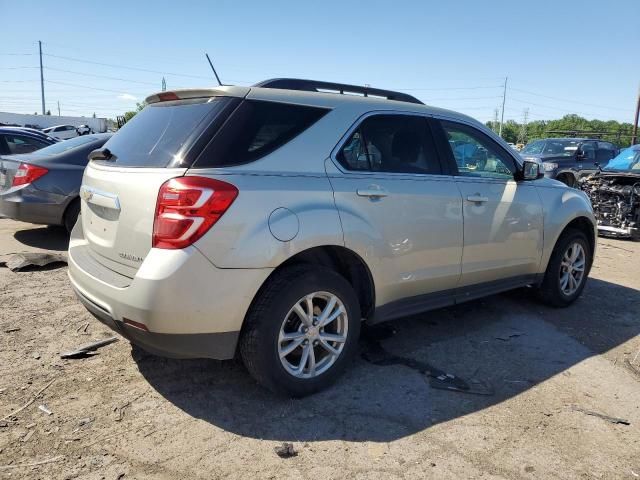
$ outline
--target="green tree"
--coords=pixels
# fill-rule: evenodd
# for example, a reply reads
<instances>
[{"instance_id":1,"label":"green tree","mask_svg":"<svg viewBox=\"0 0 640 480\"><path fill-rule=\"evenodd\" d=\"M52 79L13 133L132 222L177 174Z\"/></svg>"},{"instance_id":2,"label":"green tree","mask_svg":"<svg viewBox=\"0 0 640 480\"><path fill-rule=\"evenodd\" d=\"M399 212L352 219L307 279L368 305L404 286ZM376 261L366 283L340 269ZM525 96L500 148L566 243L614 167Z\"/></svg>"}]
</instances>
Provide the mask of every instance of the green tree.
<instances>
[{"instance_id":1,"label":"green tree","mask_svg":"<svg viewBox=\"0 0 640 480\"><path fill-rule=\"evenodd\" d=\"M630 146L632 123L622 123L612 120L605 121L597 119L588 120L575 114L569 114L559 119L549 120L538 120L527 123L527 138L528 142L539 139L554 137L566 137L570 136L600 138L622 147ZM502 137L508 142L515 142L522 124L510 119L503 125ZM489 128L493 128L493 122L486 122Z\"/></svg>"},{"instance_id":2,"label":"green tree","mask_svg":"<svg viewBox=\"0 0 640 480\"><path fill-rule=\"evenodd\" d=\"M146 106L146 103L142 102L140 102L136 104L136 110L128 111L124 113L124 118L125 116L126 121L128 121L132 118Z\"/></svg>"}]
</instances>

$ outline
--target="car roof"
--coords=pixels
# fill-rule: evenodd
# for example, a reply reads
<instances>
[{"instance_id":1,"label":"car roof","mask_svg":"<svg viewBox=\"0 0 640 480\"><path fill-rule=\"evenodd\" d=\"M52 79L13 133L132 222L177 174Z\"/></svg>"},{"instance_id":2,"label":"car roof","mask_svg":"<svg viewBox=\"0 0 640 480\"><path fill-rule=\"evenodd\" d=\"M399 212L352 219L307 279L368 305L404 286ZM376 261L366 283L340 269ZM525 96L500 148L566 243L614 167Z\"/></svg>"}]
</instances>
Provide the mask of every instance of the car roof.
<instances>
[{"instance_id":1,"label":"car roof","mask_svg":"<svg viewBox=\"0 0 640 480\"><path fill-rule=\"evenodd\" d=\"M40 133L34 132L24 129L17 127L0 127L0 133L16 133L17 130L21 135L38 138L40 139L45 138L50 138L44 133ZM56 139L50 139L53 141Z\"/></svg>"},{"instance_id":2,"label":"car roof","mask_svg":"<svg viewBox=\"0 0 640 480\"><path fill-rule=\"evenodd\" d=\"M363 114L372 111L395 111L420 113L457 119L480 126L485 127L482 123L466 115L453 111L423 104L418 100L414 102L371 96L352 94L329 93L322 91L297 90L256 86L249 87L225 85L211 88L189 89L180 89L156 93L147 97L144 102L151 104L164 101L181 100L219 96L226 96L251 99L256 100L271 101L334 109L344 107L359 111ZM374 91L398 93L376 89L369 89Z\"/></svg>"}]
</instances>

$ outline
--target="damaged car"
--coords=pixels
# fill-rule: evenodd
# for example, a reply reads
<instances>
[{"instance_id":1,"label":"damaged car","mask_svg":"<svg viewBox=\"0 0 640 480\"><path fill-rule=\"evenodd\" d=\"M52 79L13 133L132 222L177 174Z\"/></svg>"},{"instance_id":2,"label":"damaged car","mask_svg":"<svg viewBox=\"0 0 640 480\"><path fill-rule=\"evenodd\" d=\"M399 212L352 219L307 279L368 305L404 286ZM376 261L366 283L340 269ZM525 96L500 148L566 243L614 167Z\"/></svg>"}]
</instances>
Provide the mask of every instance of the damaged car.
<instances>
[{"instance_id":1,"label":"damaged car","mask_svg":"<svg viewBox=\"0 0 640 480\"><path fill-rule=\"evenodd\" d=\"M599 233L604 235L636 239L640 239L640 145L635 145L624 150L601 170L583 179L581 183L581 188L589 197L592 203Z\"/></svg>"}]
</instances>

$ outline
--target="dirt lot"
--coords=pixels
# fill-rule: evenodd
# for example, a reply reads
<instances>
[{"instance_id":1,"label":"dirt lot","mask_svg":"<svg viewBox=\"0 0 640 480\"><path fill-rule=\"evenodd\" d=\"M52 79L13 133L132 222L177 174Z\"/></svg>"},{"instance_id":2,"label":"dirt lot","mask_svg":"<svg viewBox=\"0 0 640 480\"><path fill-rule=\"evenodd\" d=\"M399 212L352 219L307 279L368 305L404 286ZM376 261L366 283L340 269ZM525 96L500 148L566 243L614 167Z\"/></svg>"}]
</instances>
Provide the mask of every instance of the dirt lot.
<instances>
[{"instance_id":1,"label":"dirt lot","mask_svg":"<svg viewBox=\"0 0 640 480\"><path fill-rule=\"evenodd\" d=\"M123 340L103 348L93 358L62 360L59 352L111 335L75 299L67 281L65 266L15 273L0 267L0 419L26 404L45 386L49 387L27 408L0 421L0 478L165 479L270 478L374 479L417 478L639 478L640 472L640 243L600 239L596 265L582 297L573 307L559 311L538 305L526 289L394 322L395 335L381 342L386 350L458 375L489 396L434 389L414 365L377 366L359 358L335 387L302 401L277 398L257 386L238 362L166 360L147 355ZM64 250L66 241L61 231L0 219L0 254L49 248ZM285 459L276 455L273 447L292 441L299 455ZM615 417L630 424L615 423L587 412ZM50 416L38 408L41 404L52 412Z\"/></svg>"}]
</instances>

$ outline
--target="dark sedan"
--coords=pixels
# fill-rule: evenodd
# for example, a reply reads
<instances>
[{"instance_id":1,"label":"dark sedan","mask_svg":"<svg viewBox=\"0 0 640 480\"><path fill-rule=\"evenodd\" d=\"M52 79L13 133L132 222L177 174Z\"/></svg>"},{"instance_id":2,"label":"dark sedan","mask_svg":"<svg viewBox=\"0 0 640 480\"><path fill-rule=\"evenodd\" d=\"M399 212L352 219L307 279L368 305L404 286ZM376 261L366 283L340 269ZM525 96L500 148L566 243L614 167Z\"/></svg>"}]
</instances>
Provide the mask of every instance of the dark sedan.
<instances>
[{"instance_id":1,"label":"dark sedan","mask_svg":"<svg viewBox=\"0 0 640 480\"><path fill-rule=\"evenodd\" d=\"M29 153L41 149L58 142L58 140L48 136L42 132L35 132L30 129L15 127L6 127L2 126L0 129L0 155L8 155Z\"/></svg>"},{"instance_id":2,"label":"dark sedan","mask_svg":"<svg viewBox=\"0 0 640 480\"><path fill-rule=\"evenodd\" d=\"M56 143L35 152L19 155L0 155L0 215L27 222L51 225L63 225L69 232L74 226L80 209L79 194L83 173L88 161L88 155L92 150L102 147L112 134L107 133L82 136Z\"/></svg>"}]
</instances>

